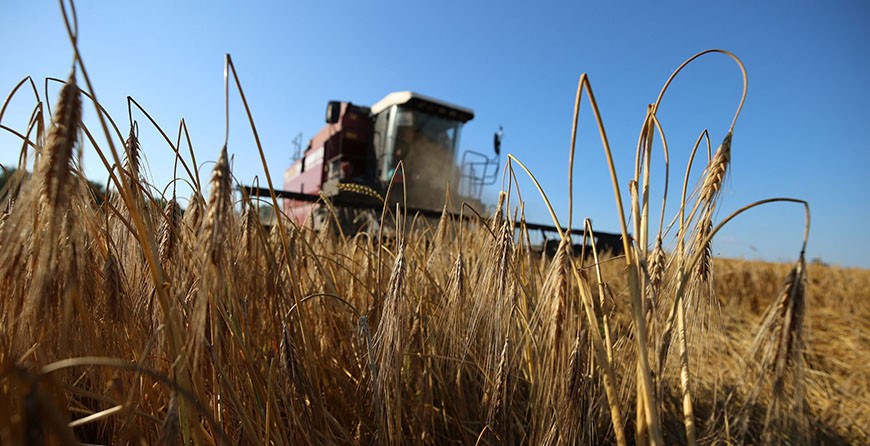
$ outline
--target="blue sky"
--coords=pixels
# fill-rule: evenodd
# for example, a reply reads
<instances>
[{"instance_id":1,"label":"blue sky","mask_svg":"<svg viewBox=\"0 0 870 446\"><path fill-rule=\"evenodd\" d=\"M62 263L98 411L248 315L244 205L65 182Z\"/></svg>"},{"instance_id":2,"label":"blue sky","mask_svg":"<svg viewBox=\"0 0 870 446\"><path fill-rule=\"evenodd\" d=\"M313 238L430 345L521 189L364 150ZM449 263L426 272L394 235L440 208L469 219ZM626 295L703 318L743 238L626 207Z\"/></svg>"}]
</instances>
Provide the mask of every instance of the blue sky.
<instances>
[{"instance_id":1,"label":"blue sky","mask_svg":"<svg viewBox=\"0 0 870 446\"><path fill-rule=\"evenodd\" d=\"M870 202L862 191L870 162L870 88L866 87L870 65L870 4L863 2L744 2L699 6L694 1L654 5L649 2L402 2L216 2L194 1L108 2L79 0L80 48L100 100L123 129L128 127L125 96L135 97L172 136L182 116L187 121L199 162L215 159L223 141L223 53L231 53L259 130L271 173L277 179L290 162L293 137L301 131L306 139L320 129L326 101L334 98L370 105L391 91L412 90L473 108L477 117L463 128L462 148L489 151L493 131L504 125L504 150L524 161L541 180L563 221L567 218L567 163L574 95L579 74L588 72L608 131L623 186L631 174L637 137L647 104L654 101L667 76L686 58L707 48L723 48L740 56L749 71L749 96L734 133L732 166L719 217L760 198L784 196L808 199L814 219L807 256L836 264L870 268L870 233L862 227L870 218ZM672 191L677 190L691 146L700 131L707 127L716 146L724 136L740 97L741 81L737 67L724 56L705 56L678 77L658 113L671 146ZM0 41L5 42L0 70L0 91L4 97L21 78L63 77L68 74L72 55L57 3L8 0L0 4ZM803 224L800 207L776 205L744 215L719 235L713 249L721 255L778 261L793 260L798 253ZM575 222L589 216L601 231L617 231L618 222L608 174L588 104L583 104L575 174ZM263 172L237 96L231 94L230 150L238 180L246 183ZM154 183L162 187L172 179L172 153L138 114L144 149ZM12 102L2 124L23 130L34 103L31 95L20 95ZM545 207L526 181L522 183L528 219L547 222ZM7 134L0 134L0 164L15 165L19 143ZM105 173L92 151L84 151L86 174L105 183ZM54 103L58 85L50 86L50 103ZM94 111L89 107L84 120L93 123ZM660 154L653 164L661 172Z\"/></svg>"}]
</instances>

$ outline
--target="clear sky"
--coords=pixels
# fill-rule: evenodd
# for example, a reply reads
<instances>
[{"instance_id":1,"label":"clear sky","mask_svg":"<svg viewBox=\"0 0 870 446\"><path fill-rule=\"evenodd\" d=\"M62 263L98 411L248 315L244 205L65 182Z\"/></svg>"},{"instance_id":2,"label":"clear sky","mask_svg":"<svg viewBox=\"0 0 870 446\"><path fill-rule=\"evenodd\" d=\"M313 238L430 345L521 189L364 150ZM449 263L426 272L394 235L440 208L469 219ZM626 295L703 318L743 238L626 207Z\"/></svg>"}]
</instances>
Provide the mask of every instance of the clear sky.
<instances>
[{"instance_id":1,"label":"clear sky","mask_svg":"<svg viewBox=\"0 0 870 446\"><path fill-rule=\"evenodd\" d=\"M734 133L732 165L719 217L760 198L783 196L805 198L812 205L813 225L807 256L835 264L870 268L870 203L865 192L870 162L870 75L870 2L745 1L699 6L699 2L668 2L667 7L647 2L406 2L354 1L230 2L182 1L114 2L82 0L77 3L81 52L102 103L126 133L126 95L134 96L174 138L180 118L187 120L199 162L216 159L223 141L223 54L231 53L259 130L271 172L278 182L292 155L292 138L301 131L306 140L322 127L325 103L333 98L371 105L390 91L413 90L475 109L476 116L463 130L461 148L490 151L493 130L504 126L504 151L517 155L541 180L564 223L567 216L567 159L576 82L582 71L589 74L612 145L623 186L631 175L638 132L648 103L653 102L666 78L684 59L707 48L723 48L740 56L749 71L749 96ZM658 113L672 153L672 191L678 190L690 147L701 130L708 128L715 147L723 138L740 97L741 81L737 67L725 56L705 56L679 76ZM23 76L32 75L41 89L43 77L67 77L72 55L57 3L49 1L7 0L0 2L0 91L4 97ZM739 218L715 240L714 251L725 256L784 261L796 259L803 227L802 210L794 205L774 205ZM600 230L617 232L618 222L608 173L588 104L582 108L575 182L575 222L589 216ZM231 94L230 144L237 180L248 183L263 171L237 95ZM172 179L172 152L140 114L135 115L153 182L162 188ZM12 102L2 124L23 130L35 102L31 94L21 94ZM528 183L522 183L528 220L549 221L543 204ZM0 135L0 164L15 165L20 142L4 132ZM84 151L84 167L90 177L105 184L105 173L92 151ZM94 123L93 107L85 111L85 123ZM50 103L55 103L58 86L50 85ZM654 163L661 183L661 154Z\"/></svg>"}]
</instances>

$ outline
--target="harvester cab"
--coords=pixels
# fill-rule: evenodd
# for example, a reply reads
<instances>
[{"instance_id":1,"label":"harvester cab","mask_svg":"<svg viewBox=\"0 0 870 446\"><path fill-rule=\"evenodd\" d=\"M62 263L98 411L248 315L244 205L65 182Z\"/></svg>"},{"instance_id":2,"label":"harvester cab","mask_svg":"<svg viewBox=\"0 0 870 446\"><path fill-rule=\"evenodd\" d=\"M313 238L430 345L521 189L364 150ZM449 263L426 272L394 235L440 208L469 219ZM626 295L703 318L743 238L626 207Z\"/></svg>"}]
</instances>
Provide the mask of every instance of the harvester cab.
<instances>
[{"instance_id":1,"label":"harvester cab","mask_svg":"<svg viewBox=\"0 0 870 446\"><path fill-rule=\"evenodd\" d=\"M467 198L459 195L460 170L456 163L456 157L462 125L475 117L472 110L411 92L396 92L388 95L372 106L375 131L373 149L376 162L376 176L381 184L385 186L391 181L395 182L396 199L406 199L410 207L430 209L440 209L449 193L455 205ZM400 160L404 169L396 171Z\"/></svg>"}]
</instances>

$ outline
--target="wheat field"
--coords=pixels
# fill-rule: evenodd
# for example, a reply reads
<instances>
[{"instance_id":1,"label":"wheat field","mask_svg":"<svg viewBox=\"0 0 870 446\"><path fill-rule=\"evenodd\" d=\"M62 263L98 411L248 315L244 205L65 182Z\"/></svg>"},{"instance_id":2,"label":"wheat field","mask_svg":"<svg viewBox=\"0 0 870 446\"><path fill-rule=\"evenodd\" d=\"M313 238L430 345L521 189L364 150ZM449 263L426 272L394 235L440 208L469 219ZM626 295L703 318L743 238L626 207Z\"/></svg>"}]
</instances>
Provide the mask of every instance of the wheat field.
<instances>
[{"instance_id":1,"label":"wheat field","mask_svg":"<svg viewBox=\"0 0 870 446\"><path fill-rule=\"evenodd\" d=\"M648 196L653 141L661 130L651 105L642 128L633 180L618 181L602 126L602 145L608 157L618 204L625 190L629 207L619 207L625 254L613 257L590 246L583 254L572 252L566 237L552 258L540 253L525 230L513 190L504 191L493 213L470 221L419 219L386 205L375 230L355 234L295 224L282 214L267 228L260 223L260 208L279 205L274 197L253 199L238 192L224 146L206 183L185 168L195 189L191 197L155 196L140 164L142 150L134 122L123 140L110 131L109 117L98 113L103 129L87 128L81 119L83 107L93 107L95 94L83 62L78 59L49 116L40 103L28 129L19 129L23 156L0 193L4 208L0 228L0 437L2 444L529 444L868 444L870 420L870 271L807 264L800 242L795 244L795 262L780 264L713 258L711 246L716 233L732 216L716 218L722 185L730 165L731 131L715 151L695 162L697 186L689 185L690 160L673 226L648 215L661 199ZM80 145L94 145L112 180L103 195L81 175ZM597 108L588 78L581 76L576 97ZM772 198L749 205L795 205L810 208L798 198ZM512 157L505 175L532 175ZM723 55L742 63L731 53L715 49L692 56ZM108 143L98 144L93 134L104 131ZM228 57L228 71L243 91Z\"/></svg>"}]
</instances>

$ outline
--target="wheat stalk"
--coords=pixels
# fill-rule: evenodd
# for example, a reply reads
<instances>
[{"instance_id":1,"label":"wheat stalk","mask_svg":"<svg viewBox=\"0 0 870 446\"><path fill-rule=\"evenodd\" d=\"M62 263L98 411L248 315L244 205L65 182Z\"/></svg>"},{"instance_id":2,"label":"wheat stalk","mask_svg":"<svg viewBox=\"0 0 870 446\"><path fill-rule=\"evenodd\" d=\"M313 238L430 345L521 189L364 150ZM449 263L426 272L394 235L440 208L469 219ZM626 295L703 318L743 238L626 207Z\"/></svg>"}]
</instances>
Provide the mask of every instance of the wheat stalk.
<instances>
[{"instance_id":1,"label":"wheat stalk","mask_svg":"<svg viewBox=\"0 0 870 446\"><path fill-rule=\"evenodd\" d=\"M178 250L179 240L178 240L181 233L182 219L182 211L177 201L174 197L167 202L158 231L158 255L161 263L167 266L171 264Z\"/></svg>"},{"instance_id":2,"label":"wheat stalk","mask_svg":"<svg viewBox=\"0 0 870 446\"><path fill-rule=\"evenodd\" d=\"M709 166L701 188L699 199L705 203L712 203L720 190L731 161L731 150L732 132L729 132L715 152Z\"/></svg>"},{"instance_id":3,"label":"wheat stalk","mask_svg":"<svg viewBox=\"0 0 870 446\"><path fill-rule=\"evenodd\" d=\"M209 260L214 264L218 264L223 256L226 240L226 235L229 231L232 206L232 190L231 177L226 147L223 147L217 162L214 167L210 184L211 189L206 207L206 214L202 228L202 236L203 245L207 251Z\"/></svg>"}]
</instances>

